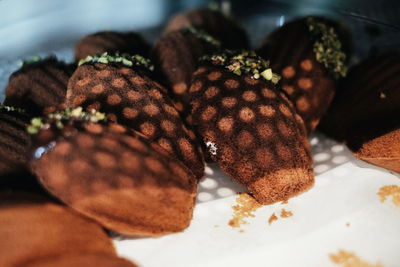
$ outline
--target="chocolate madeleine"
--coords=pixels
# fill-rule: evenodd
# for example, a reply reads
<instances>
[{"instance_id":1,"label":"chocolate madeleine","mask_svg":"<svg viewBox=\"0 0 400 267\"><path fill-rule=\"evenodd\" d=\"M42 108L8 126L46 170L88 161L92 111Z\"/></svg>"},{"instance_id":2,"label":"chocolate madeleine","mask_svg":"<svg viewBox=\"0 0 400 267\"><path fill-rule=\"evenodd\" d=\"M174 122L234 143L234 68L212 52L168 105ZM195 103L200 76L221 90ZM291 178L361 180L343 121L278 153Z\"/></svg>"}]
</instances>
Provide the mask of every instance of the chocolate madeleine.
<instances>
[{"instance_id":1,"label":"chocolate madeleine","mask_svg":"<svg viewBox=\"0 0 400 267\"><path fill-rule=\"evenodd\" d=\"M181 113L183 118L187 118L190 112L188 89L190 88L193 72L197 69L199 62L199 58L203 55L218 51L221 45L220 42L209 35L202 29L191 26L177 31L170 32L158 40L152 51L152 56L158 75L162 81L170 90L170 94L177 110Z\"/></svg>"},{"instance_id":2,"label":"chocolate madeleine","mask_svg":"<svg viewBox=\"0 0 400 267\"><path fill-rule=\"evenodd\" d=\"M68 81L73 71L73 67L62 62L53 57L42 59L35 57L28 62L25 62L21 68L10 76L8 85L5 90L6 97L3 104L24 109L30 114L35 115L40 115L46 107L53 106L58 106L64 102L67 88Z\"/></svg>"},{"instance_id":3,"label":"chocolate madeleine","mask_svg":"<svg viewBox=\"0 0 400 267\"><path fill-rule=\"evenodd\" d=\"M182 161L195 175L199 180L204 174L204 164L202 155L194 133L186 128L165 89L151 79L141 70L140 66L149 66L149 62L138 56L114 56L102 55L98 59L94 58L90 59L79 66L69 81L66 103L68 107L82 106L87 110L95 109L107 114L108 119L130 127L140 132L149 138L151 142L156 142L172 155Z\"/></svg>"},{"instance_id":4,"label":"chocolate madeleine","mask_svg":"<svg viewBox=\"0 0 400 267\"><path fill-rule=\"evenodd\" d=\"M327 19L318 17L307 17L290 22L268 35L257 52L263 58L270 60L272 68L278 72L282 77L280 83L282 88L287 94L295 106L297 111L304 121L308 134L315 130L321 118L325 113L334 96L336 88L336 80L346 75L347 70L346 65L348 58L349 47L348 42L349 39L348 34L337 22Z\"/></svg>"},{"instance_id":5,"label":"chocolate madeleine","mask_svg":"<svg viewBox=\"0 0 400 267\"><path fill-rule=\"evenodd\" d=\"M26 114L24 110L8 106L0 105L0 176L13 176L23 170L27 163L28 159L28 150L30 146L30 136L25 130L31 118Z\"/></svg>"},{"instance_id":6,"label":"chocolate madeleine","mask_svg":"<svg viewBox=\"0 0 400 267\"><path fill-rule=\"evenodd\" d=\"M24 110L12 107L0 105L0 190L25 190L38 192L42 192L42 190L37 182L35 177L31 175L27 167L29 153L28 153L31 142L30 136L26 131L26 127L29 123L30 117L26 114Z\"/></svg>"},{"instance_id":7,"label":"chocolate madeleine","mask_svg":"<svg viewBox=\"0 0 400 267\"><path fill-rule=\"evenodd\" d=\"M179 161L169 156L167 152L157 145L151 142L141 134L117 124L101 122L105 115L97 112L85 113L80 107L75 109L68 109L59 113L50 114L44 119L35 118L27 130L34 135L34 147L31 168L45 188L53 195L80 213L96 221L108 229L124 234L146 236L158 236L183 230L190 224L195 198L195 193L197 181L190 171Z\"/></svg>"},{"instance_id":8,"label":"chocolate madeleine","mask_svg":"<svg viewBox=\"0 0 400 267\"><path fill-rule=\"evenodd\" d=\"M71 257L75 254L95 253L102 254L117 258L112 242L102 228L94 222L79 215L71 209L60 204L55 203L44 197L38 195L19 192L10 193L0 192L0 240L0 258L1 266L5 267L26 266L49 257L58 257L62 255Z\"/></svg>"},{"instance_id":9,"label":"chocolate madeleine","mask_svg":"<svg viewBox=\"0 0 400 267\"><path fill-rule=\"evenodd\" d=\"M400 111L400 90L400 81L399 77L400 69L400 53L392 52L374 56L359 64L352 68L347 78L342 81L340 85L341 90L336 95L333 102L326 115L323 119L320 127L323 132L339 141L348 140L359 125L365 124L379 132L379 128L375 126L383 120L392 121L396 118Z\"/></svg>"},{"instance_id":10,"label":"chocolate madeleine","mask_svg":"<svg viewBox=\"0 0 400 267\"><path fill-rule=\"evenodd\" d=\"M346 142L349 148L353 151L355 156L376 165L395 171L399 172L400 158L399 138L400 120L398 114L400 114L400 81L399 77L400 69L400 54L396 52L392 52L374 56L351 69L348 76L341 84L341 89L336 96L326 115L322 121L320 127L323 132L337 140Z\"/></svg>"},{"instance_id":11,"label":"chocolate madeleine","mask_svg":"<svg viewBox=\"0 0 400 267\"><path fill-rule=\"evenodd\" d=\"M97 54L101 54L107 52L112 54L118 52L123 53L134 54L138 54L147 56L150 50L150 46L144 38L140 34L133 32L123 32L103 31L85 36L76 44L75 49L75 56L76 60L80 60L85 58L88 56L93 56Z\"/></svg>"},{"instance_id":12,"label":"chocolate madeleine","mask_svg":"<svg viewBox=\"0 0 400 267\"><path fill-rule=\"evenodd\" d=\"M202 29L215 38L215 39L220 40L223 47L229 49L244 49L248 48L248 40L246 32L234 21L217 10L213 10L208 8L201 8L197 9L193 9L176 15L170 19L164 31L164 35L170 32L180 30L192 26L197 27Z\"/></svg>"},{"instance_id":13,"label":"chocolate madeleine","mask_svg":"<svg viewBox=\"0 0 400 267\"><path fill-rule=\"evenodd\" d=\"M209 56L203 64L194 74L192 85L190 89L193 123L207 145L211 156L232 179L246 186L259 203L268 204L285 200L310 188L314 181L311 156L303 122L290 102L276 84L279 78L269 66L267 61L263 60L253 52L244 51L237 53L229 51L220 54Z\"/></svg>"}]
</instances>

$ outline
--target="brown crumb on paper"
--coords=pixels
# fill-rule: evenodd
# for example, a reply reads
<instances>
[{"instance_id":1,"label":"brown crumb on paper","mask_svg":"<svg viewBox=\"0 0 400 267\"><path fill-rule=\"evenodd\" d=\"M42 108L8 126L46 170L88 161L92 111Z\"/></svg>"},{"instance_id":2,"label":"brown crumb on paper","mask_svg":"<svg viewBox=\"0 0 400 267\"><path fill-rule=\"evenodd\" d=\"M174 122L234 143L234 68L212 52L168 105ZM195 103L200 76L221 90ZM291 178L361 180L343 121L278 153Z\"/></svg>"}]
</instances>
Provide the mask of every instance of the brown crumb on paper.
<instances>
[{"instance_id":1,"label":"brown crumb on paper","mask_svg":"<svg viewBox=\"0 0 400 267\"><path fill-rule=\"evenodd\" d=\"M288 211L284 209L282 209L281 212L280 216L283 218L287 218L292 216L294 214L290 211Z\"/></svg>"},{"instance_id":2,"label":"brown crumb on paper","mask_svg":"<svg viewBox=\"0 0 400 267\"><path fill-rule=\"evenodd\" d=\"M350 225L349 221L348 223L347 221L346 226L349 227Z\"/></svg>"},{"instance_id":3,"label":"brown crumb on paper","mask_svg":"<svg viewBox=\"0 0 400 267\"><path fill-rule=\"evenodd\" d=\"M269 225L273 224L271 223L273 222L277 220L278 220L278 218L275 214L274 212L269 218L268 221Z\"/></svg>"},{"instance_id":4,"label":"brown crumb on paper","mask_svg":"<svg viewBox=\"0 0 400 267\"><path fill-rule=\"evenodd\" d=\"M384 202L388 199L387 198L391 196L393 204L399 207L400 207L400 186L394 185L387 185L389 186L384 186L380 188L379 192L376 194L380 197L380 201L383 202Z\"/></svg>"},{"instance_id":5,"label":"brown crumb on paper","mask_svg":"<svg viewBox=\"0 0 400 267\"><path fill-rule=\"evenodd\" d=\"M336 264L340 265L343 267L383 267L383 265L379 264L371 264L366 262L353 253L345 251L346 250L338 250L340 251L336 254L330 254L329 256L331 261Z\"/></svg>"},{"instance_id":6,"label":"brown crumb on paper","mask_svg":"<svg viewBox=\"0 0 400 267\"><path fill-rule=\"evenodd\" d=\"M287 199L281 202L282 205L287 204L288 204L288 200Z\"/></svg>"},{"instance_id":7,"label":"brown crumb on paper","mask_svg":"<svg viewBox=\"0 0 400 267\"><path fill-rule=\"evenodd\" d=\"M229 222L228 224L232 227L238 228L244 224L248 224L248 222L244 219L246 218L255 216L254 213L257 209L261 207L261 205L252 197L249 194L245 193L240 193L237 198L236 200L237 204L233 206L232 205L233 213L233 217ZM242 229L241 232L243 231Z\"/></svg>"}]
</instances>

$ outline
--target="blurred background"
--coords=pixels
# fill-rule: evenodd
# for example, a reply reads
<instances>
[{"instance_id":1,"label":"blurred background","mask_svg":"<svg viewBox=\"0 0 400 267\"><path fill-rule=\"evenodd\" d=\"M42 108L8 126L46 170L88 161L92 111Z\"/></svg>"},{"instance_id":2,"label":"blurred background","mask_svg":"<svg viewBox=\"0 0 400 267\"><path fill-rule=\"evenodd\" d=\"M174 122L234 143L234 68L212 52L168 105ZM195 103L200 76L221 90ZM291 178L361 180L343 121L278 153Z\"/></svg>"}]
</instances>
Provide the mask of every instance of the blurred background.
<instances>
[{"instance_id":1,"label":"blurred background","mask_svg":"<svg viewBox=\"0 0 400 267\"><path fill-rule=\"evenodd\" d=\"M150 41L156 39L160 31L160 27L172 14L187 9L202 6L206 6L212 2L221 4L230 9L234 17L246 27L254 45L270 31L293 17L311 14L318 14L336 17L349 21L352 27L363 33L357 39L361 38L361 42L370 42L371 46L365 46L361 53L367 53L369 49L376 49L399 46L400 20L400 0L388 1L340 0L336 1L328 0L279 0L273 1L251 0L212 1L200 0L70 0L0 0L0 60L9 60L47 51L57 51L74 45L77 40L86 34L101 30L137 30L143 32Z\"/></svg>"}]
</instances>

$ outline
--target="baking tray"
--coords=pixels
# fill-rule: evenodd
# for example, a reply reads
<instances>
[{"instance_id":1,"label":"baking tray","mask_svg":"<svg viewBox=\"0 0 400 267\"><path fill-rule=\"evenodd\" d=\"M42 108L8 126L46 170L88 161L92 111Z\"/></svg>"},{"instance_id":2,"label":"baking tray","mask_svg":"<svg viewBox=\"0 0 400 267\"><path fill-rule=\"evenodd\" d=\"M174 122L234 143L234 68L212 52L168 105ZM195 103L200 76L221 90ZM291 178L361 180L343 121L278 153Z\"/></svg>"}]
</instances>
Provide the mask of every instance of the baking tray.
<instances>
[{"instance_id":1,"label":"baking tray","mask_svg":"<svg viewBox=\"0 0 400 267\"><path fill-rule=\"evenodd\" d=\"M345 146L316 133L310 137L316 177L314 187L307 192L284 203L264 206L256 210L253 217L245 218L247 223L238 228L229 226L238 192L247 192L244 188L233 182L213 163L206 168L206 177L199 184L197 202L192 223L185 232L157 238L147 238L115 236L114 243L120 255L132 260L141 266L286 266L351 266L338 263L347 257L355 263L368 263L372 266L400 266L400 208L389 199L383 203L377 193L383 186L400 185L399 175L357 160ZM0 99L4 99L4 90L10 74L20 67L21 61L33 55L45 56L51 54L69 62L73 60L73 46L83 35L100 30L137 30L152 42L157 38L166 19L173 13L197 6L205 5L208 1L119 0L115 1L14 1L0 0L0 10L4 11L0 20ZM395 49L400 46L399 5L394 1L322 1L316 2L312 1L222 1L231 6L232 12L250 34L253 45L258 43L269 32L294 17L311 14L328 16L346 21L355 35L353 64L375 52ZM287 212L292 216L280 216L283 209ZM278 219L268 223L273 213Z\"/></svg>"}]
</instances>

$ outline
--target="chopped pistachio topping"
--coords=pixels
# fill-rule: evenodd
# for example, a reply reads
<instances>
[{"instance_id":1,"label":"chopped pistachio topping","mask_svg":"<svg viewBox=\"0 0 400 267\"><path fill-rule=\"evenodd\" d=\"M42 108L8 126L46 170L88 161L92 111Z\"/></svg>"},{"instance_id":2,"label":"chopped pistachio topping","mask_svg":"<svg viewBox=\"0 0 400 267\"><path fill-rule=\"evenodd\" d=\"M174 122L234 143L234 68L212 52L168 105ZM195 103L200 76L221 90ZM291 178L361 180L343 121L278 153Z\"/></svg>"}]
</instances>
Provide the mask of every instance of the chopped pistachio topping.
<instances>
[{"instance_id":1,"label":"chopped pistachio topping","mask_svg":"<svg viewBox=\"0 0 400 267\"><path fill-rule=\"evenodd\" d=\"M31 120L31 124L27 128L27 132L31 134L36 134L42 129L48 129L53 123L57 128L61 129L64 127L64 123L69 120L73 119L73 120L94 122L105 121L106 117L104 113L99 112L93 109L89 112L84 112L81 106L76 108L68 108L62 111L54 113L50 113L43 117L36 117Z\"/></svg>"},{"instance_id":2,"label":"chopped pistachio topping","mask_svg":"<svg viewBox=\"0 0 400 267\"><path fill-rule=\"evenodd\" d=\"M220 5L219 3L215 1L211 1L207 6L207 8L213 11L220 11Z\"/></svg>"},{"instance_id":3,"label":"chopped pistachio topping","mask_svg":"<svg viewBox=\"0 0 400 267\"><path fill-rule=\"evenodd\" d=\"M202 60L209 61L215 65L223 66L228 69L232 72L237 75L250 75L253 79L257 79L262 78L275 84L277 84L281 77L276 73L273 72L271 68L268 60L265 60L258 56L254 51L243 50L241 51L225 50L217 54L207 55L200 58Z\"/></svg>"},{"instance_id":4,"label":"chopped pistachio topping","mask_svg":"<svg viewBox=\"0 0 400 267\"><path fill-rule=\"evenodd\" d=\"M83 64L91 62L94 63L101 63L105 64L112 63L120 63L126 66L131 67L135 65L135 66L139 66L144 67L153 72L154 68L154 67L149 59L147 59L139 55L130 55L125 53L123 54L116 53L115 55L110 55L106 52L102 54L101 55L89 56L79 61L78 66L80 66Z\"/></svg>"},{"instance_id":5,"label":"chopped pistachio topping","mask_svg":"<svg viewBox=\"0 0 400 267\"><path fill-rule=\"evenodd\" d=\"M214 11L222 13L225 17L230 17L231 15L231 3L228 1L211 1L207 6L208 9Z\"/></svg>"},{"instance_id":6,"label":"chopped pistachio topping","mask_svg":"<svg viewBox=\"0 0 400 267\"><path fill-rule=\"evenodd\" d=\"M345 77L347 73L347 67L345 64L346 58L346 54L342 50L342 45L334 28L328 26L320 20L314 17L308 17L307 22L309 31L316 37L314 44L313 50L315 54L317 61L321 63L328 69L334 73L336 78Z\"/></svg>"},{"instance_id":7,"label":"chopped pistachio topping","mask_svg":"<svg viewBox=\"0 0 400 267\"><path fill-rule=\"evenodd\" d=\"M33 56L32 56L29 58L22 61L21 66L25 66L33 63L36 63L42 60L40 56L35 55Z\"/></svg>"},{"instance_id":8,"label":"chopped pistachio topping","mask_svg":"<svg viewBox=\"0 0 400 267\"><path fill-rule=\"evenodd\" d=\"M221 45L220 41L216 39L210 35L204 30L200 28L196 27L192 25L190 25L186 27L187 30L193 34L198 38L216 47L220 47Z\"/></svg>"},{"instance_id":9,"label":"chopped pistachio topping","mask_svg":"<svg viewBox=\"0 0 400 267\"><path fill-rule=\"evenodd\" d=\"M27 112L23 109L10 106L2 105L0 105L0 111L5 110L6 112L10 112L14 111L20 113L25 113Z\"/></svg>"}]
</instances>

